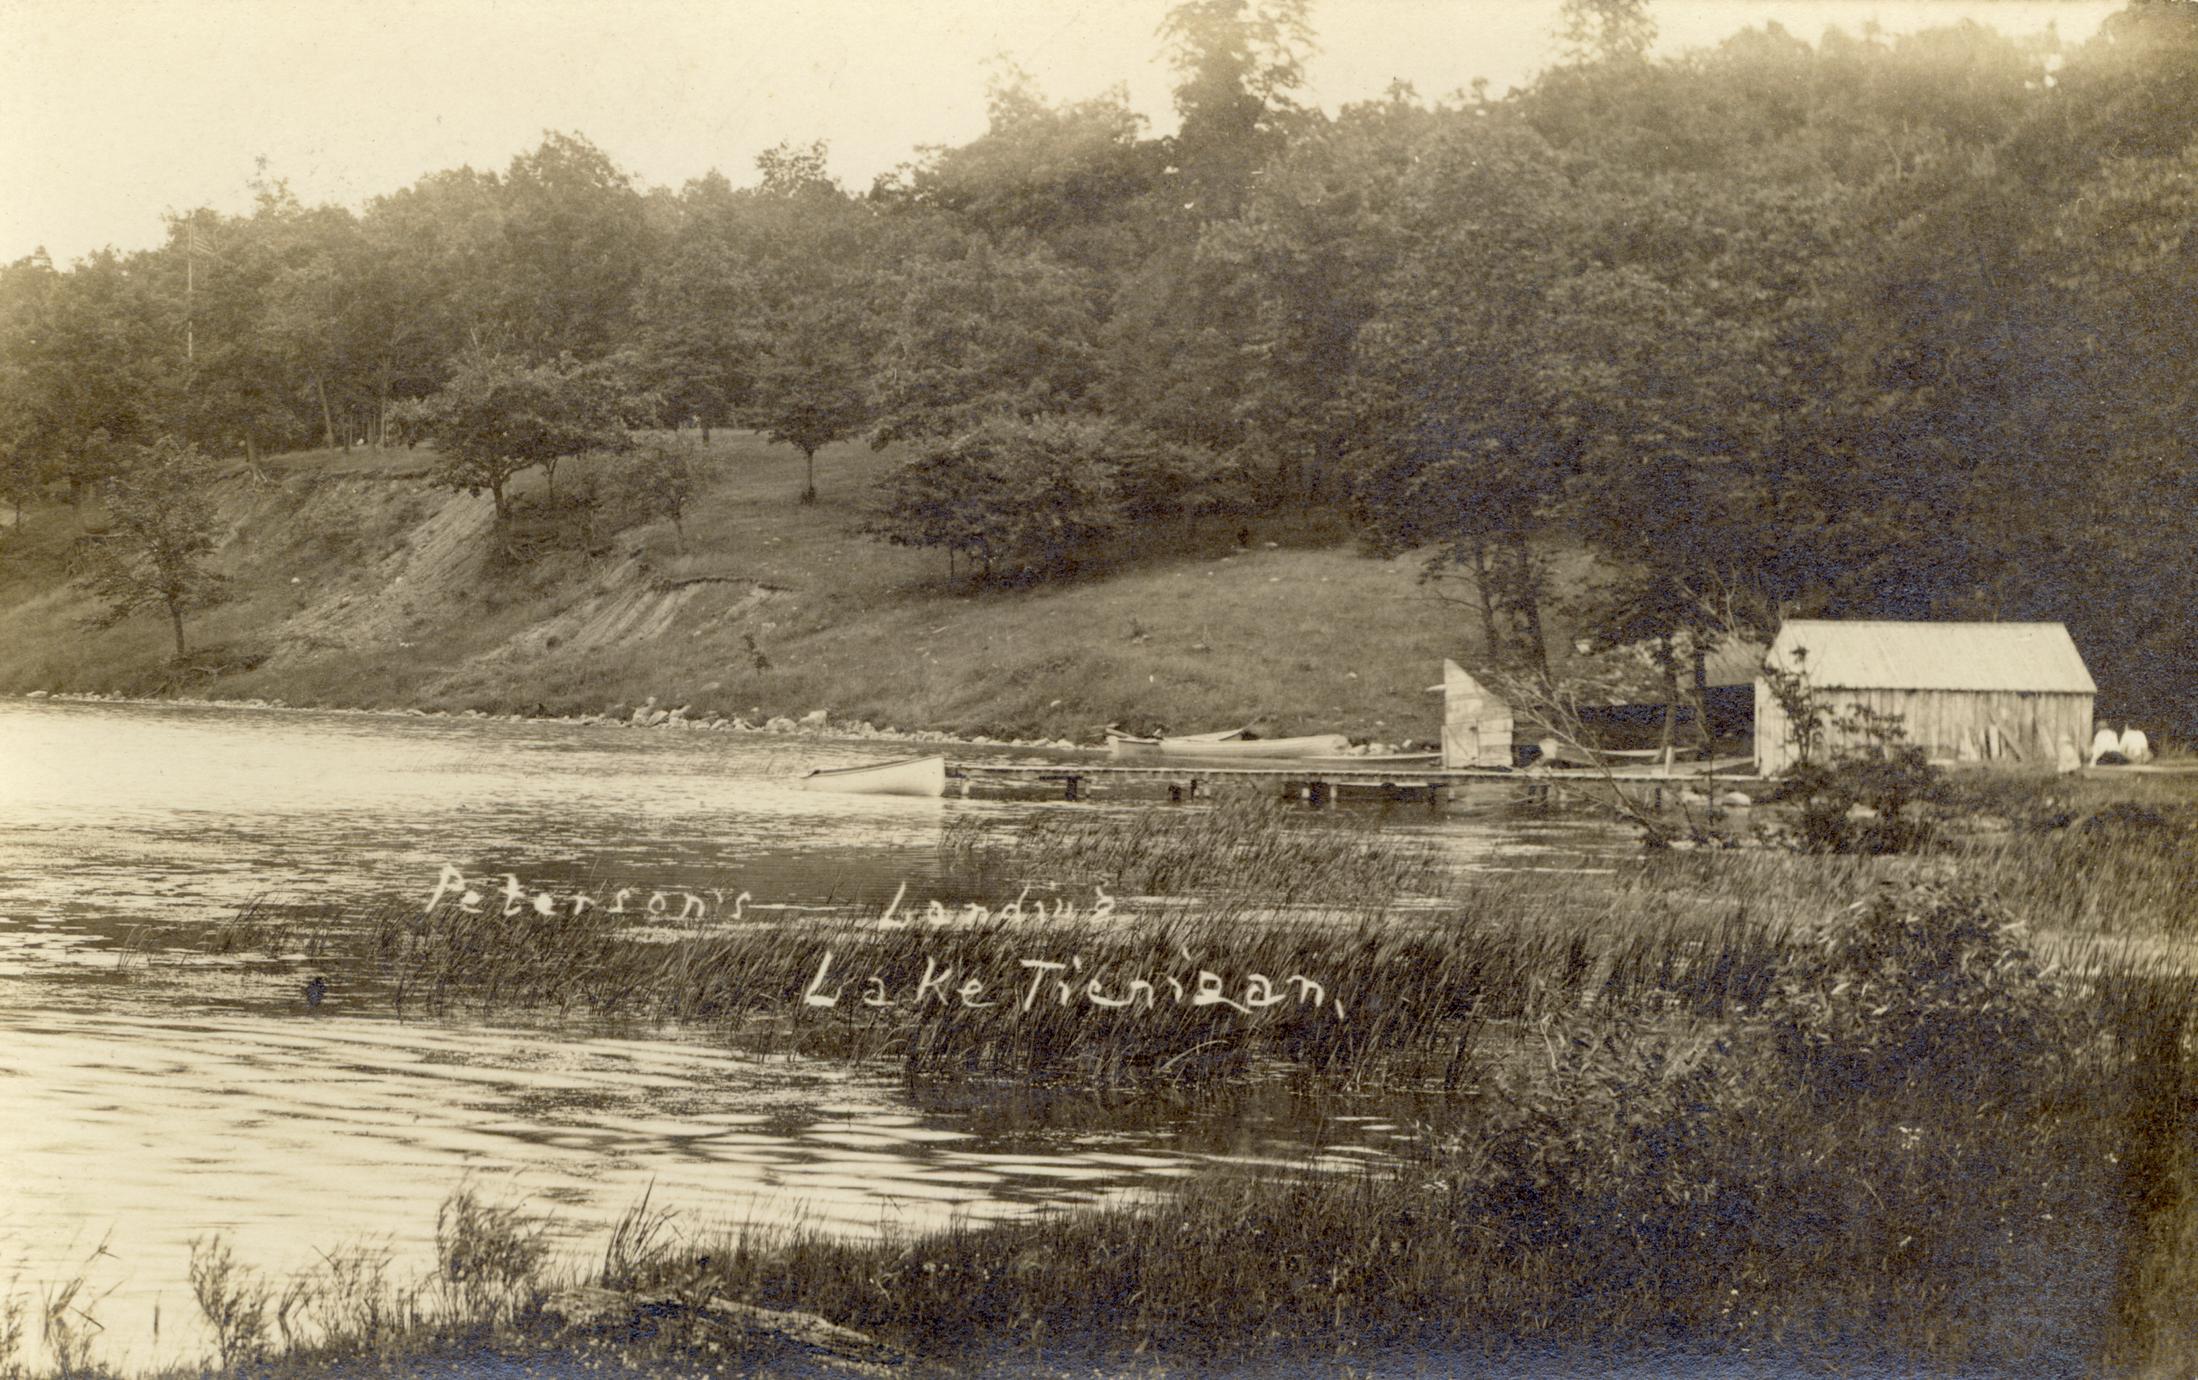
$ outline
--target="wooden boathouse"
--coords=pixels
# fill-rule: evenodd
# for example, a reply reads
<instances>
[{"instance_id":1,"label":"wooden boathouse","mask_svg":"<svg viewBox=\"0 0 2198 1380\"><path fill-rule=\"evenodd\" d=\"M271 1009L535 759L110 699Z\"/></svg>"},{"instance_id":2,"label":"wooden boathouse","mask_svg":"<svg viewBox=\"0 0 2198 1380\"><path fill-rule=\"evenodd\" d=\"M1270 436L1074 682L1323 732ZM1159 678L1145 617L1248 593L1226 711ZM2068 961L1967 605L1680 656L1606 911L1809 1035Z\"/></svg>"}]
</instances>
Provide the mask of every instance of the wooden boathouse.
<instances>
[{"instance_id":1,"label":"wooden boathouse","mask_svg":"<svg viewBox=\"0 0 2198 1380\"><path fill-rule=\"evenodd\" d=\"M1835 715L1851 705L1899 717L1907 739L1936 761L2055 766L2064 743L2079 753L2091 739L2096 686L2066 628L2060 623L1787 620L1765 658L1766 666L1798 673ZM1763 678L1755 689L1755 752L1758 772L1772 776L1793 764L1799 754L1791 726ZM1820 744L1833 752L1858 740L1834 727L1825 732Z\"/></svg>"}]
</instances>

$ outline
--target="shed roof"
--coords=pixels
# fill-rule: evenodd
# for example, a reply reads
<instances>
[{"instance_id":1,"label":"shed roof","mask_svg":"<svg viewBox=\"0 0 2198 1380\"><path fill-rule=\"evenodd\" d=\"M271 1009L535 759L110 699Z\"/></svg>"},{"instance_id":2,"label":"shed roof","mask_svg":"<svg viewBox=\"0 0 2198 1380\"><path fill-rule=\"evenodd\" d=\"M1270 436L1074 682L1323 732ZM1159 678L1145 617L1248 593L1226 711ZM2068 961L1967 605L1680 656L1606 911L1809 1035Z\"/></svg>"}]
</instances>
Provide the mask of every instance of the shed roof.
<instances>
[{"instance_id":1,"label":"shed roof","mask_svg":"<svg viewBox=\"0 0 2198 1380\"><path fill-rule=\"evenodd\" d=\"M2096 686L2063 623L1789 620L1782 626L1766 660L1771 665L1794 668L1793 650L1806 649L1803 667L1811 683L1823 688L2096 693Z\"/></svg>"}]
</instances>

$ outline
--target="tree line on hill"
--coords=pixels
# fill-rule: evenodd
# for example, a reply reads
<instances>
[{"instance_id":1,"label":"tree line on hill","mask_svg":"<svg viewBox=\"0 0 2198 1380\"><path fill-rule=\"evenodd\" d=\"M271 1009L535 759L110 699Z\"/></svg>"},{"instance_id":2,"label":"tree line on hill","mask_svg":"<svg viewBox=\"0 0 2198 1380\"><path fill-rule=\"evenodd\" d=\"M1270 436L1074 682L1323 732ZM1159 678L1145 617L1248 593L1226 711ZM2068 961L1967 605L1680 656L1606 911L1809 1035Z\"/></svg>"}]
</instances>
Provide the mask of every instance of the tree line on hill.
<instances>
[{"instance_id":1,"label":"tree line on hill","mask_svg":"<svg viewBox=\"0 0 2198 1380\"><path fill-rule=\"evenodd\" d=\"M1648 0L1567 0L1564 58L1523 89L1428 100L1402 87L1329 117L1301 101L1309 0L1181 0L1161 30L1176 72L1177 132L1153 137L1119 89L1064 103L1009 69L990 88L987 131L963 146L931 148L860 194L833 182L820 145L774 148L748 188L713 172L678 188L645 188L581 136L553 133L502 171L444 170L353 210L306 205L268 178L250 214L179 213L159 249L0 268L0 497L123 477L159 437L212 455L432 437L445 483L491 492L503 514L510 475L669 425L752 426L806 454L847 438L904 446L866 530L989 571L1046 570L1134 526L1219 513L1325 508L1348 515L1377 550L1424 552L1432 577L1455 582L1491 656L1530 666L1541 656L1553 537L1592 548L1618 576L1571 613L1607 639L1692 646L1790 614L2066 620L2106 690L2102 709L2198 726L2198 459L2198 6L2136 0L2072 50L1965 25L1898 37L1833 32L1810 44L1771 24L1677 58L1652 59Z\"/></svg>"}]
</instances>

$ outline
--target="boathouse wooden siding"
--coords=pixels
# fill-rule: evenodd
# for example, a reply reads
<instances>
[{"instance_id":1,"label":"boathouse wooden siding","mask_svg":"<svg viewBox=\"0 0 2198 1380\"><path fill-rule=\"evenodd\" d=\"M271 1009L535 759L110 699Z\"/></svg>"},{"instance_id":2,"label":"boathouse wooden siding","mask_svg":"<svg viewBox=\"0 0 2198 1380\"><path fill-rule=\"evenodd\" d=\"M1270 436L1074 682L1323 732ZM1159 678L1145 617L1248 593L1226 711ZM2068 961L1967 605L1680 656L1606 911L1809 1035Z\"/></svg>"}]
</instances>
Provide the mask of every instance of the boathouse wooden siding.
<instances>
[{"instance_id":1,"label":"boathouse wooden siding","mask_svg":"<svg viewBox=\"0 0 2198 1380\"><path fill-rule=\"evenodd\" d=\"M1801 670L1813 690L1836 712L1852 705L1901 717L1908 741L1923 748L1932 760L2052 767L2064 742L2080 753L2091 738L2096 687L2064 626L2058 623L1941 623L1793 620L1784 625L1766 658L1766 665ZM1755 747L1759 772L1773 774L1791 766L1797 755L1789 723L1761 678L1756 685ZM1827 751L1854 743L1834 729L1823 740Z\"/></svg>"},{"instance_id":2,"label":"boathouse wooden siding","mask_svg":"<svg viewBox=\"0 0 2198 1380\"><path fill-rule=\"evenodd\" d=\"M1509 705L1477 681L1454 660L1444 660L1444 683L1437 688L1445 694L1445 715L1442 738L1443 766L1449 769L1485 767L1510 768L1513 764L1514 715Z\"/></svg>"}]
</instances>

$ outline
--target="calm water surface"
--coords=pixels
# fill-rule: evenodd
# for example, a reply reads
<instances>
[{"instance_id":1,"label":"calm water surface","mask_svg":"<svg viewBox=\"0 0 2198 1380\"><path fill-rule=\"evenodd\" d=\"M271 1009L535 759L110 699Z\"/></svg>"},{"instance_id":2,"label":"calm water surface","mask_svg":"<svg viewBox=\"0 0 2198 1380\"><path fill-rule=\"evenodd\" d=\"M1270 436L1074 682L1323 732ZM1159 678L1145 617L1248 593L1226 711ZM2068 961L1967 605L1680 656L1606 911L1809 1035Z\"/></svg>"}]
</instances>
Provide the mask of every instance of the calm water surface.
<instances>
[{"instance_id":1,"label":"calm water surface","mask_svg":"<svg viewBox=\"0 0 2198 1380\"><path fill-rule=\"evenodd\" d=\"M944 822L964 816L1006 824L1032 809L1152 808L818 795L793 785L808 766L875 758L888 748L724 734L298 711L16 701L0 703L0 1277L28 1290L82 1273L97 1295L107 1360L143 1363L200 1349L186 1277L192 1238L225 1231L243 1260L284 1272L353 1245L386 1253L402 1275L430 1260L436 1206L461 1183L550 1215L552 1236L581 1252L645 1192L693 1229L753 1223L857 1234L1048 1211L1152 1190L1211 1162L1347 1165L1380 1158L1411 1130L1401 1117L1310 1112L1279 1093L1217 1119L1190 1106L1108 1118L913 1095L886 1071L754 1058L675 1030L579 1031L391 1018L332 997L312 1012L301 998L306 958L250 962L204 955L190 934L255 900L286 907L424 900L442 865L530 881L750 893L763 913L883 902L905 881L913 897L954 895L938 843ZM1608 828L1558 821L1438 820L1412 809L1391 824L1439 841L1461 866L1534 870L1591 867L1624 847Z\"/></svg>"}]
</instances>

